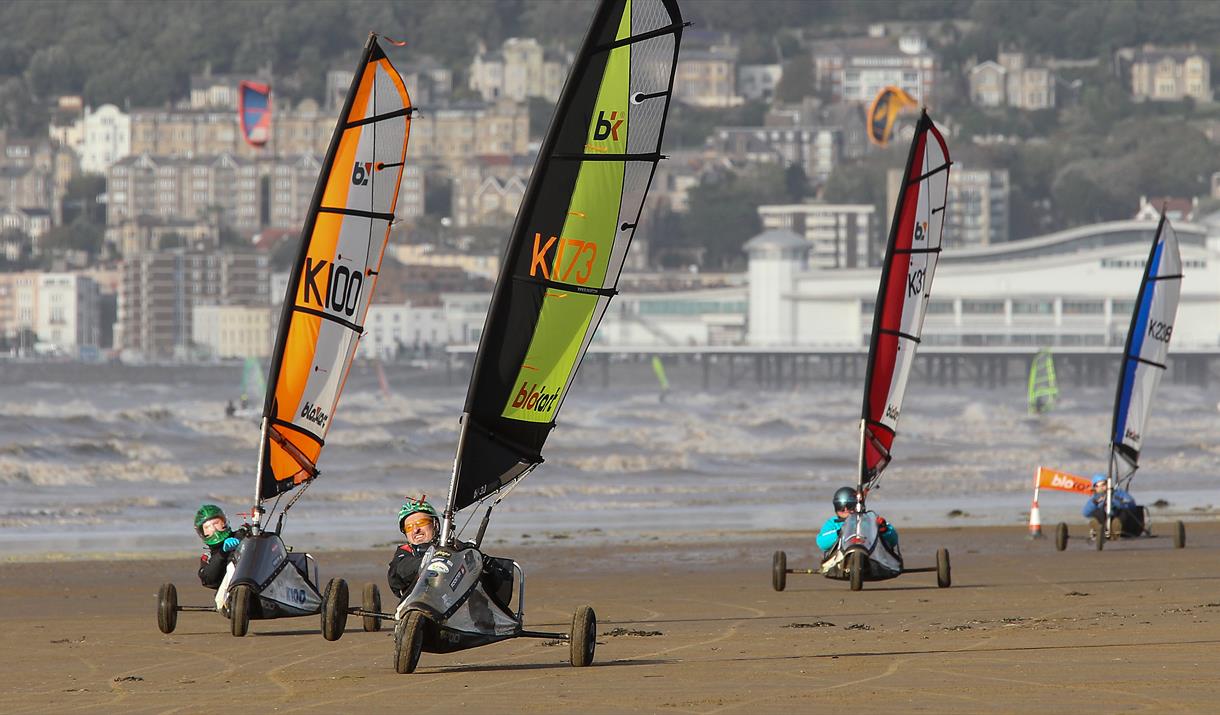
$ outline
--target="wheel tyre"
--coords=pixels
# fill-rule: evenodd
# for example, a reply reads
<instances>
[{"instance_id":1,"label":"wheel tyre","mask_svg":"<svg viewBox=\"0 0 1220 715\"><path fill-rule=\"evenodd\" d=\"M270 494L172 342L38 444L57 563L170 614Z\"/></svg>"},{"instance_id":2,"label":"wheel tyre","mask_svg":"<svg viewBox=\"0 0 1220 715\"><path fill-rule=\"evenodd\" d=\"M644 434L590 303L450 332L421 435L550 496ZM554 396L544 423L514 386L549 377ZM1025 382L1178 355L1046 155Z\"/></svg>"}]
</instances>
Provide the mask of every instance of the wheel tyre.
<instances>
[{"instance_id":1,"label":"wheel tyre","mask_svg":"<svg viewBox=\"0 0 1220 715\"><path fill-rule=\"evenodd\" d=\"M570 631L570 662L573 667L584 667L592 664L596 647L597 625L595 612L589 605L582 605L575 610Z\"/></svg>"},{"instance_id":2,"label":"wheel tyre","mask_svg":"<svg viewBox=\"0 0 1220 715\"><path fill-rule=\"evenodd\" d=\"M773 554L772 577L772 585L774 590L782 592L786 586L786 577L787 573L786 562L786 555L784 551L777 551Z\"/></svg>"},{"instance_id":3,"label":"wheel tyre","mask_svg":"<svg viewBox=\"0 0 1220 715\"><path fill-rule=\"evenodd\" d=\"M1055 546L1058 551L1064 551L1067 547L1069 536L1069 534L1067 523L1059 522L1056 528L1055 539Z\"/></svg>"},{"instance_id":4,"label":"wheel tyre","mask_svg":"<svg viewBox=\"0 0 1220 715\"><path fill-rule=\"evenodd\" d=\"M379 590L377 585L373 583L369 583L364 586L362 601L362 609L366 612L381 612L381 599ZM364 615L362 619L362 624L364 632L376 632L380 631L382 624L382 619L377 616Z\"/></svg>"},{"instance_id":5,"label":"wheel tyre","mask_svg":"<svg viewBox=\"0 0 1220 715\"><path fill-rule=\"evenodd\" d=\"M1180 549L1185 547L1186 540L1186 535L1184 523L1181 521L1176 521L1175 526L1173 541L1174 548Z\"/></svg>"},{"instance_id":6,"label":"wheel tyre","mask_svg":"<svg viewBox=\"0 0 1220 715\"><path fill-rule=\"evenodd\" d=\"M230 606L231 634L236 637L244 637L248 631L250 616L250 603L252 596L249 585L241 584L233 589Z\"/></svg>"},{"instance_id":7,"label":"wheel tyre","mask_svg":"<svg viewBox=\"0 0 1220 715\"><path fill-rule=\"evenodd\" d=\"M159 589L158 600L157 621L159 630L164 634L170 634L175 630L178 607L176 588L173 583L165 583Z\"/></svg>"},{"instance_id":8,"label":"wheel tyre","mask_svg":"<svg viewBox=\"0 0 1220 715\"><path fill-rule=\"evenodd\" d=\"M942 548L936 552L937 570L937 584L939 588L947 588L951 586L951 571L949 550Z\"/></svg>"},{"instance_id":9,"label":"wheel tyre","mask_svg":"<svg viewBox=\"0 0 1220 715\"><path fill-rule=\"evenodd\" d=\"M335 641L341 638L345 630L348 613L349 591L345 579L337 578L329 580L322 600L321 617L321 628L323 637L328 641Z\"/></svg>"},{"instance_id":10,"label":"wheel tyre","mask_svg":"<svg viewBox=\"0 0 1220 715\"><path fill-rule=\"evenodd\" d=\"M1099 525L1096 531L1096 537L1093 541L1095 550L1099 551L1103 550L1106 539L1106 535L1103 528Z\"/></svg>"},{"instance_id":11,"label":"wheel tyre","mask_svg":"<svg viewBox=\"0 0 1220 715\"><path fill-rule=\"evenodd\" d=\"M861 551L852 552L848 557L848 566L850 578L850 589L853 591L860 591L863 587L863 579L866 562L866 557Z\"/></svg>"},{"instance_id":12,"label":"wheel tyre","mask_svg":"<svg viewBox=\"0 0 1220 715\"><path fill-rule=\"evenodd\" d=\"M409 674L415 671L422 651L423 633L425 622L425 617L420 611L411 611L405 620L399 621L395 629L395 671L400 674Z\"/></svg>"}]
</instances>

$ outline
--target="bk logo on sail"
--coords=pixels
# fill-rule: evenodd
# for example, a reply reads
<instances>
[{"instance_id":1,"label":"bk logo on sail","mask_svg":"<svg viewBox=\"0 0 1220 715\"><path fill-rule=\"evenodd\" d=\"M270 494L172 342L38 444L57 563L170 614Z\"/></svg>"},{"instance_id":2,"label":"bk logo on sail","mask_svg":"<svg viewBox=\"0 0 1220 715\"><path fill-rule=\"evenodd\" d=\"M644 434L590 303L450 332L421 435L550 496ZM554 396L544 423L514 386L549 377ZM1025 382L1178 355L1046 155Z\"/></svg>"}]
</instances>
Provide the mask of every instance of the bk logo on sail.
<instances>
[{"instance_id":1,"label":"bk logo on sail","mask_svg":"<svg viewBox=\"0 0 1220 715\"><path fill-rule=\"evenodd\" d=\"M619 129L625 120L618 118L618 111L611 111L608 120L604 111L599 111L594 130L593 139L599 141L610 139L615 142L619 141Z\"/></svg>"}]
</instances>

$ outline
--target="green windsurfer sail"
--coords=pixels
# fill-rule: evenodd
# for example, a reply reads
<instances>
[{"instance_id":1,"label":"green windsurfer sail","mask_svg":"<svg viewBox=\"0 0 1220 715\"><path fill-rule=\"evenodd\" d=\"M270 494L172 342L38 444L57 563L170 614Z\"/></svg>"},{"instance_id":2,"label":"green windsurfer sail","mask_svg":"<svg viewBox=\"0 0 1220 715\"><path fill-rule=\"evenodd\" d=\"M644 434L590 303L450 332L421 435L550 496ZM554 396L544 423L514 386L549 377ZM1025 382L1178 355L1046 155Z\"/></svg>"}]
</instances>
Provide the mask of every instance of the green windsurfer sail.
<instances>
[{"instance_id":1,"label":"green windsurfer sail","mask_svg":"<svg viewBox=\"0 0 1220 715\"><path fill-rule=\"evenodd\" d=\"M1052 353L1049 348L1044 348L1037 353L1031 363L1028 384L1028 414L1040 414L1051 410L1056 402L1058 394L1057 384Z\"/></svg>"}]
</instances>

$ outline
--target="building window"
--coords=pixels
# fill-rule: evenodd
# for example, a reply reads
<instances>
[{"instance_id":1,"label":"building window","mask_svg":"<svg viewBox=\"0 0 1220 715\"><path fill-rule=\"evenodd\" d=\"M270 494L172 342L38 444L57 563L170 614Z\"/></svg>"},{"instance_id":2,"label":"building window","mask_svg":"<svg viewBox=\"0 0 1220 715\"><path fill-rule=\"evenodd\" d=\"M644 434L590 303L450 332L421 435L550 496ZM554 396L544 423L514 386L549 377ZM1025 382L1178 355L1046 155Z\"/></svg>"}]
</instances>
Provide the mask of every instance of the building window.
<instances>
[{"instance_id":1,"label":"building window","mask_svg":"<svg viewBox=\"0 0 1220 715\"><path fill-rule=\"evenodd\" d=\"M1097 301L1063 301L1062 313L1065 315L1076 315L1099 314L1104 313L1104 302L1099 300Z\"/></svg>"},{"instance_id":2,"label":"building window","mask_svg":"<svg viewBox=\"0 0 1220 715\"><path fill-rule=\"evenodd\" d=\"M962 312L968 314L1002 314L1004 311L1004 301L973 300L962 300Z\"/></svg>"}]
</instances>

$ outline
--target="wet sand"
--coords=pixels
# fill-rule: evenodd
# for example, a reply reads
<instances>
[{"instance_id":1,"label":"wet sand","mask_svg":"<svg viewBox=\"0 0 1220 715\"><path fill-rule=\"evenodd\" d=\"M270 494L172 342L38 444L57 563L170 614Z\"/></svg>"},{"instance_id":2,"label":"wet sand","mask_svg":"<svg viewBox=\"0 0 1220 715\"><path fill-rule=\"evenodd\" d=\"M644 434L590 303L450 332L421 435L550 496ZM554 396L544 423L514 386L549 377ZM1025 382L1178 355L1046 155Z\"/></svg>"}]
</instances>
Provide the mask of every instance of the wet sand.
<instances>
[{"instance_id":1,"label":"wet sand","mask_svg":"<svg viewBox=\"0 0 1220 715\"><path fill-rule=\"evenodd\" d=\"M7 712L231 712L237 708L279 712L537 712L792 713L842 711L857 702L871 712L958 713L995 712L1216 712L1220 686L1220 523L1190 523L1186 550L1173 550L1169 537L1121 542L1098 554L1078 538L1061 554L1048 539L1032 543L1014 528L903 530L907 567L931 566L938 545L952 553L953 586L938 590L933 573L910 574L851 593L844 582L792 574L785 592L775 592L770 585L771 552L784 547L792 567L812 564L811 533L722 538L714 544L571 546L557 540L514 551L527 572L526 626L542 630L567 630L574 607L587 602L597 610L600 633L594 666L578 670L567 665L568 647L524 638L450 655L424 654L415 675L393 673L391 632L364 633L354 617L338 643L321 639L317 617L254 622L246 639L228 636L228 622L213 613L181 613L176 633L165 637L155 627L155 592L162 581L176 581L182 603L206 604L209 592L197 586L192 559L0 563L0 710ZM316 554L324 576L343 575L353 584L353 600L366 580L384 585L385 551Z\"/></svg>"}]
</instances>

